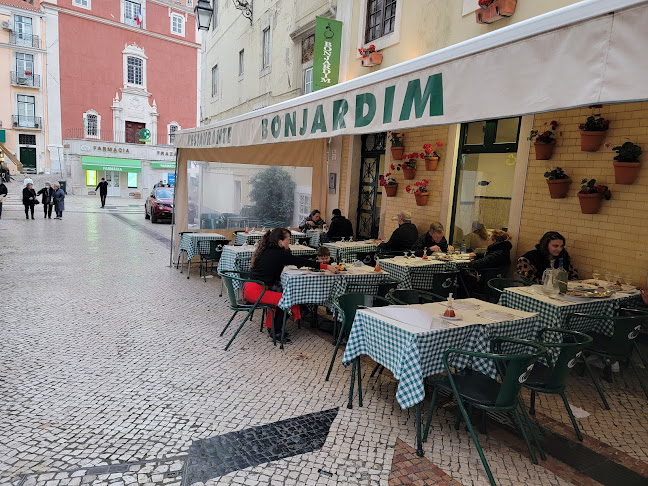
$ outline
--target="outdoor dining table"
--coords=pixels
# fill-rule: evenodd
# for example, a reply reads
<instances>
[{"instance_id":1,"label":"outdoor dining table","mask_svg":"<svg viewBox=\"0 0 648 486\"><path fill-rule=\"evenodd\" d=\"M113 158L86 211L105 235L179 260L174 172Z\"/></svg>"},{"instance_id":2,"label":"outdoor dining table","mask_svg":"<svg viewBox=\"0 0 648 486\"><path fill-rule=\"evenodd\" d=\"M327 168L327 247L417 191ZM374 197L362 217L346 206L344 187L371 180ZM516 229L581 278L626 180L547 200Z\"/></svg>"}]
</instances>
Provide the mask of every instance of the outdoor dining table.
<instances>
[{"instance_id":1,"label":"outdoor dining table","mask_svg":"<svg viewBox=\"0 0 648 486\"><path fill-rule=\"evenodd\" d=\"M186 232L182 234L178 255L178 262L181 266L181 272L184 266L184 265L181 261L181 255L183 251L186 253L186 261L189 268L190 262L196 254L205 253L209 253L209 241L214 240L227 240L227 238L221 234L209 232Z\"/></svg>"},{"instance_id":2,"label":"outdoor dining table","mask_svg":"<svg viewBox=\"0 0 648 486\"><path fill-rule=\"evenodd\" d=\"M398 287L400 289L422 289L431 288L434 274L457 271L461 267L467 265L469 260L464 257L460 258L452 258L448 260L439 260L432 257L425 259L420 257L406 258L402 256L379 260L380 267L385 269L395 278L401 281Z\"/></svg>"},{"instance_id":3,"label":"outdoor dining table","mask_svg":"<svg viewBox=\"0 0 648 486\"><path fill-rule=\"evenodd\" d=\"M343 261L350 263L357 261L357 254L360 252L366 252L377 251L377 247L374 241L355 241L351 242L343 241L336 242L330 242L323 245L330 250L331 257L334 261L339 263Z\"/></svg>"},{"instance_id":4,"label":"outdoor dining table","mask_svg":"<svg viewBox=\"0 0 648 486\"><path fill-rule=\"evenodd\" d=\"M241 232L237 233L234 244L238 246L247 245L253 245L257 243L262 237L265 233L265 231L250 231L248 232ZM298 239L308 237L305 233L298 232L291 229L291 233L290 240L291 244L297 244Z\"/></svg>"},{"instance_id":5,"label":"outdoor dining table","mask_svg":"<svg viewBox=\"0 0 648 486\"><path fill-rule=\"evenodd\" d=\"M454 306L458 319L450 320L442 317L448 303L442 302L417 305L377 307L357 310L343 358L344 366L353 365L350 388L348 408L352 408L353 388L359 356L366 355L379 364L390 370L399 382L396 393L396 399L403 410L416 405L417 455L423 456L421 437L421 415L420 406L425 396L424 378L445 371L442 360L444 351L453 348L481 352L490 352L491 339L504 336L522 339L534 339L540 327L536 313L507 308L475 299L454 300ZM470 368L496 379L497 373L492 361L486 359L455 355L449 363L457 369Z\"/></svg>"}]
</instances>

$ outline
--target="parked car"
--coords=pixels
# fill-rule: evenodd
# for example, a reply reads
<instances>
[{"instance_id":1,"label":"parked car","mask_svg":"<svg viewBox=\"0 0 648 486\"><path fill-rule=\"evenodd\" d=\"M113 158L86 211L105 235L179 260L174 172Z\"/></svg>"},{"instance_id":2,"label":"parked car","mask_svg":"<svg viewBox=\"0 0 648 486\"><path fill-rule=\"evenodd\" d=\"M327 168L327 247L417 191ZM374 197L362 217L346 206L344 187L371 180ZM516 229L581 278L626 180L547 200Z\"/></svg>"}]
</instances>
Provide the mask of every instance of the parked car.
<instances>
[{"instance_id":1,"label":"parked car","mask_svg":"<svg viewBox=\"0 0 648 486\"><path fill-rule=\"evenodd\" d=\"M167 219L171 221L173 213L173 207L174 189L167 187L159 187L152 190L145 203L145 219L151 219L152 223L156 223L162 219Z\"/></svg>"}]
</instances>

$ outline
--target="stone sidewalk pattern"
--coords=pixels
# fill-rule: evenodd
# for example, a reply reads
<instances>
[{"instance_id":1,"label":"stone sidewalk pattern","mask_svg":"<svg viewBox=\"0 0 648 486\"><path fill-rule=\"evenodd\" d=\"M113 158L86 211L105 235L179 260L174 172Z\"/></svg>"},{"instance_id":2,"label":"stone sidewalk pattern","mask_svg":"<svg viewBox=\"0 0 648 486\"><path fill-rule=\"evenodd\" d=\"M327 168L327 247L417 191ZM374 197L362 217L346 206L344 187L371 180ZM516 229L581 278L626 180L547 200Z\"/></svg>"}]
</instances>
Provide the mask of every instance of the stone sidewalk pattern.
<instances>
[{"instance_id":1,"label":"stone sidewalk pattern","mask_svg":"<svg viewBox=\"0 0 648 486\"><path fill-rule=\"evenodd\" d=\"M346 408L350 370L337 363L330 382L323 381L332 353L332 345L309 331L290 324L293 343L283 352L272 346L265 333L259 333L258 318L243 329L229 352L222 351L231 334L218 335L230 315L224 298L218 298L220 280L187 279L168 265L168 245L140 230L140 224L168 237L170 225L151 225L131 200L120 201L120 219L97 207L95 199L69 195L63 221L22 219L22 207L5 207L0 225L0 292L3 296L0 366L4 375L0 383L0 481L14 485L119 484L181 484L177 476L165 474L181 469L193 441L337 407L340 411L321 450L256 466L208 480L205 485L228 484L315 485L387 485L397 438L409 446L414 444L414 415L396 404L395 383L388 374L369 380L370 364L364 363L365 407ZM439 409L432 421L431 439L424 445L426 458L460 484L487 485L485 472L467 433L454 431L454 414ZM480 438L486 455L500 484L569 484L543 467L532 464L524 454L490 436ZM125 471L96 474L95 468L109 465L129 468ZM545 413L544 402L539 402L539 411Z\"/></svg>"}]
</instances>

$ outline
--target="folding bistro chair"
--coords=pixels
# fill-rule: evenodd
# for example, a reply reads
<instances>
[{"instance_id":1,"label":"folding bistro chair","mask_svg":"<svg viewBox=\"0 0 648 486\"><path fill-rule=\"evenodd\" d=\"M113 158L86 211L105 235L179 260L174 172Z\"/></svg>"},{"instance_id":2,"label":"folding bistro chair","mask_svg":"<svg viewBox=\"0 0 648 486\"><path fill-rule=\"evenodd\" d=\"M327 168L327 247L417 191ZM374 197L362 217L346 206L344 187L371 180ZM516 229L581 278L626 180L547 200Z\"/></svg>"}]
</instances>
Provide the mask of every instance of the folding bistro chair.
<instances>
[{"instance_id":1,"label":"folding bistro chair","mask_svg":"<svg viewBox=\"0 0 648 486\"><path fill-rule=\"evenodd\" d=\"M358 252L357 255L357 260L360 261L366 265L368 265L374 267L376 266L376 257L377 251L369 251L367 252Z\"/></svg>"},{"instance_id":2,"label":"folding bistro chair","mask_svg":"<svg viewBox=\"0 0 648 486\"><path fill-rule=\"evenodd\" d=\"M447 298L451 292L456 295L456 291L458 286L458 271L452 272L445 272L432 274L432 282L429 288L421 289L416 289L430 292L437 295Z\"/></svg>"},{"instance_id":3,"label":"folding bistro chair","mask_svg":"<svg viewBox=\"0 0 648 486\"><path fill-rule=\"evenodd\" d=\"M487 282L493 279L502 277L507 274L508 266L503 267L475 269L467 268L461 268L459 271L459 281L463 290L466 294L467 297L474 297L485 301L489 301L490 294L488 289ZM476 285L469 285L470 279L474 279Z\"/></svg>"},{"instance_id":4,"label":"folding bistro chair","mask_svg":"<svg viewBox=\"0 0 648 486\"><path fill-rule=\"evenodd\" d=\"M528 281L520 279L505 278L501 277L497 277L491 279L487 281L487 285L490 295L495 302L498 302L500 297L503 292L505 288L516 287L523 287L532 285L532 283Z\"/></svg>"},{"instance_id":5,"label":"folding bistro chair","mask_svg":"<svg viewBox=\"0 0 648 486\"><path fill-rule=\"evenodd\" d=\"M206 282L207 263L211 261L211 271L213 271L213 267L214 263L218 264L222 255L223 249L225 245L229 244L230 240L209 240L209 253L200 253L200 272ZM204 271L203 268L203 263L204 265Z\"/></svg>"}]
</instances>

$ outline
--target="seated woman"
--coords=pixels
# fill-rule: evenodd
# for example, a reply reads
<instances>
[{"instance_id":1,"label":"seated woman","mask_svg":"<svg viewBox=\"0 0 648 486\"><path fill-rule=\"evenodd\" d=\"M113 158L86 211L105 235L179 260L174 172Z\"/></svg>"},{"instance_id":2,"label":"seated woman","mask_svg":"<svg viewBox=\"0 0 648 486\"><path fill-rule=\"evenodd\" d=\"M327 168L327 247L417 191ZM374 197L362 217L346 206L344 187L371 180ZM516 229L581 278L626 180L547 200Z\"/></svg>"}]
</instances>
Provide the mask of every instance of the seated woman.
<instances>
[{"instance_id":1,"label":"seated woman","mask_svg":"<svg viewBox=\"0 0 648 486\"><path fill-rule=\"evenodd\" d=\"M472 224L472 231L470 234L469 243L469 247L473 252L477 249L484 248L489 245L489 236L484 224L478 221L474 221Z\"/></svg>"},{"instance_id":2,"label":"seated woman","mask_svg":"<svg viewBox=\"0 0 648 486\"><path fill-rule=\"evenodd\" d=\"M510 252L512 248L510 241L510 236L507 232L500 230L493 230L487 241L488 246L485 253L470 253L471 261L467 264L468 268L476 269L491 268L498 268L506 266L510 264Z\"/></svg>"},{"instance_id":3,"label":"seated woman","mask_svg":"<svg viewBox=\"0 0 648 486\"><path fill-rule=\"evenodd\" d=\"M544 234L534 250L530 250L518 259L516 272L523 278L534 283L541 284L544 270L548 268L558 268L561 257L563 261L563 267L568 273L569 280L577 280L579 277L577 271L571 263L569 255L565 248L566 240L560 233L553 231L549 231Z\"/></svg>"},{"instance_id":4,"label":"seated woman","mask_svg":"<svg viewBox=\"0 0 648 486\"><path fill-rule=\"evenodd\" d=\"M277 306L282 297L281 274L286 265L294 265L298 267L305 267L326 269L334 273L338 272L337 268L329 265L319 263L305 258L292 255L289 247L291 232L285 228L276 228L265 233L259 242L252 258L250 279L264 282L266 290L259 302ZM255 283L246 283L243 290L243 295L247 302L256 302L263 292L263 287ZM282 309L278 309L274 312L275 321L278 325L277 333L283 319ZM290 308L295 320L300 319L299 305L295 305ZM272 318L269 312L265 325L268 329L268 332L271 336Z\"/></svg>"},{"instance_id":5,"label":"seated woman","mask_svg":"<svg viewBox=\"0 0 648 486\"><path fill-rule=\"evenodd\" d=\"M310 229L321 229L326 222L321 218L321 213L319 210L315 209L306 217L301 221L299 225L299 229L304 232Z\"/></svg>"}]
</instances>

